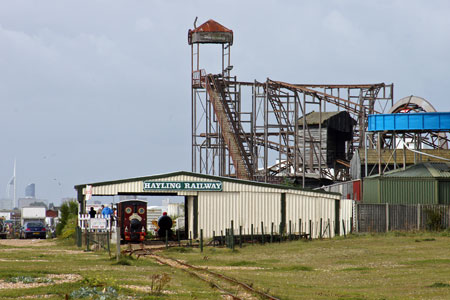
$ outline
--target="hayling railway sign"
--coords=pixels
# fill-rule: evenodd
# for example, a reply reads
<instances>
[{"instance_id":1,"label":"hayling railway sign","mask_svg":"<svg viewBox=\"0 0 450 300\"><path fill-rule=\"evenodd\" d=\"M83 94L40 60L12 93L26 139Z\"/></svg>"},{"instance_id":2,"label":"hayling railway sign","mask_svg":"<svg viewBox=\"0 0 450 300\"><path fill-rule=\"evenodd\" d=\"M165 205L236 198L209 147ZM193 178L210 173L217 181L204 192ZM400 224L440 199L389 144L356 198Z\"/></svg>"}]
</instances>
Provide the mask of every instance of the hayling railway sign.
<instances>
[{"instance_id":1,"label":"hayling railway sign","mask_svg":"<svg viewBox=\"0 0 450 300\"><path fill-rule=\"evenodd\" d=\"M218 181L212 182L175 182L169 181L171 182L157 181L143 181L143 191L165 191L169 190L190 191L222 191L222 182Z\"/></svg>"}]
</instances>

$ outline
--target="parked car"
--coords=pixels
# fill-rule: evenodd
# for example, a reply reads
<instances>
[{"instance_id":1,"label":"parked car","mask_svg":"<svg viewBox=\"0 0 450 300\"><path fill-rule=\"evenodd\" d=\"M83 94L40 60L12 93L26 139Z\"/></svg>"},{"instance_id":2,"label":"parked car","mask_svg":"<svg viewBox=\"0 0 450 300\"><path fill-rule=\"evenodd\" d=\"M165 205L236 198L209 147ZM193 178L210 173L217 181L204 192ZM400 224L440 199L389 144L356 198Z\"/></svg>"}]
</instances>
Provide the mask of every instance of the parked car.
<instances>
[{"instance_id":1,"label":"parked car","mask_svg":"<svg viewBox=\"0 0 450 300\"><path fill-rule=\"evenodd\" d=\"M20 238L38 238L45 239L46 237L46 230L45 226L42 222L38 222L34 221L35 222L26 222L21 228L20 234Z\"/></svg>"}]
</instances>

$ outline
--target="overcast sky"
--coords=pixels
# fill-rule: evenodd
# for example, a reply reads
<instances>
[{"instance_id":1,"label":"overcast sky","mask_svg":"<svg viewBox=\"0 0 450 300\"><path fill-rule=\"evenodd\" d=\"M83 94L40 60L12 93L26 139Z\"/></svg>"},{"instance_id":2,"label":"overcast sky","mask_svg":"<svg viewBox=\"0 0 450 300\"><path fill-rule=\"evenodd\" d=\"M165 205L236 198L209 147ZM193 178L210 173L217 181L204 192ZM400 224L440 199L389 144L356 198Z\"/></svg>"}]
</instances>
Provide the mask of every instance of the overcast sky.
<instances>
[{"instance_id":1,"label":"overcast sky","mask_svg":"<svg viewBox=\"0 0 450 300\"><path fill-rule=\"evenodd\" d=\"M156 174L180 170L190 170L190 48L187 43L187 32L198 15L198 25L212 18L235 32L232 53L233 74L246 81L273 79L296 83L395 83L394 101L411 94L427 98L439 111L450 111L450 1L149 1L43 1L0 0L0 198L5 197L7 185L13 173L13 160L17 159L17 196L24 196L24 188L29 183L36 183L36 197L57 203L61 197L75 197L74 184ZM209 47L202 57L207 72L218 73L215 62L219 58L219 48Z\"/></svg>"}]
</instances>

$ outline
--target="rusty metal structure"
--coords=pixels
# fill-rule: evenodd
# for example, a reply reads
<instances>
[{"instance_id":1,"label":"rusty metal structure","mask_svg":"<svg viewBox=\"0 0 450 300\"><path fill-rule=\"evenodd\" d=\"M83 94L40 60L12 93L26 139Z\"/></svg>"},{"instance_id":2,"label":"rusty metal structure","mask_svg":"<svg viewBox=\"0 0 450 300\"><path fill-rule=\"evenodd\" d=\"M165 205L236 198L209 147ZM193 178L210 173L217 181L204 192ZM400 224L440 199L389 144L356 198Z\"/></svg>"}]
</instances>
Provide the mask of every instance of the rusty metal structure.
<instances>
[{"instance_id":1,"label":"rusty metal structure","mask_svg":"<svg viewBox=\"0 0 450 300\"><path fill-rule=\"evenodd\" d=\"M188 42L191 47L192 125L192 172L266 182L280 182L289 177L307 186L309 181L341 181L349 179L350 161L356 148L365 148L367 121L368 114L385 113L393 104L393 84L378 83L372 84L297 84L268 79L263 82L252 82L238 81L236 77L231 75L231 47L233 43L233 31L221 25L212 19L188 31ZM325 113L334 111L346 111L355 121L353 137L346 145L345 159L338 159L330 164L324 155L324 143L321 135L322 117ZM209 73L201 66L200 51L205 44L213 44L221 46L221 70L218 74ZM318 114L318 135L312 133L304 116L314 110Z\"/></svg>"},{"instance_id":2,"label":"rusty metal structure","mask_svg":"<svg viewBox=\"0 0 450 300\"><path fill-rule=\"evenodd\" d=\"M361 160L364 164L365 176L379 174L383 174L389 171L422 162L446 162L450 161L450 153L448 146L450 141L446 132L436 132L428 130L400 131L395 131L387 130L383 132L367 132L365 138L365 147L364 152L360 152ZM423 98L412 95L399 100L386 112L390 114L431 113L436 113L437 111L430 102Z\"/></svg>"}]
</instances>

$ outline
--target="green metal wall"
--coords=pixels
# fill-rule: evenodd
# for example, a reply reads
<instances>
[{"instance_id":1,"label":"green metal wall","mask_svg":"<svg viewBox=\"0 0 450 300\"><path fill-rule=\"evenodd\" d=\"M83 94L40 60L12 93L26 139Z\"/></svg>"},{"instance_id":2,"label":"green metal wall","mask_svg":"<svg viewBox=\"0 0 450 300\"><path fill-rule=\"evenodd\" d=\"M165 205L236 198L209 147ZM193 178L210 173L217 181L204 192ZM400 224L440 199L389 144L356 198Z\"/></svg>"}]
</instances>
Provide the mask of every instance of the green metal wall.
<instances>
[{"instance_id":1,"label":"green metal wall","mask_svg":"<svg viewBox=\"0 0 450 300\"><path fill-rule=\"evenodd\" d=\"M402 204L437 204L437 182L435 179L425 178L409 178L387 179L385 178L381 180L380 188L381 192L381 203Z\"/></svg>"},{"instance_id":2,"label":"green metal wall","mask_svg":"<svg viewBox=\"0 0 450 300\"><path fill-rule=\"evenodd\" d=\"M379 179L377 178L364 178L363 183L363 202L366 203L380 203L379 196Z\"/></svg>"},{"instance_id":3,"label":"green metal wall","mask_svg":"<svg viewBox=\"0 0 450 300\"><path fill-rule=\"evenodd\" d=\"M439 204L450 204L450 181L439 181Z\"/></svg>"},{"instance_id":4,"label":"green metal wall","mask_svg":"<svg viewBox=\"0 0 450 300\"><path fill-rule=\"evenodd\" d=\"M437 180L430 178L366 178L363 182L363 203L380 203L403 204L438 204L438 197L441 193L444 194L450 195L450 182L446 187L439 188ZM450 201L449 197L447 196L448 201Z\"/></svg>"}]
</instances>

